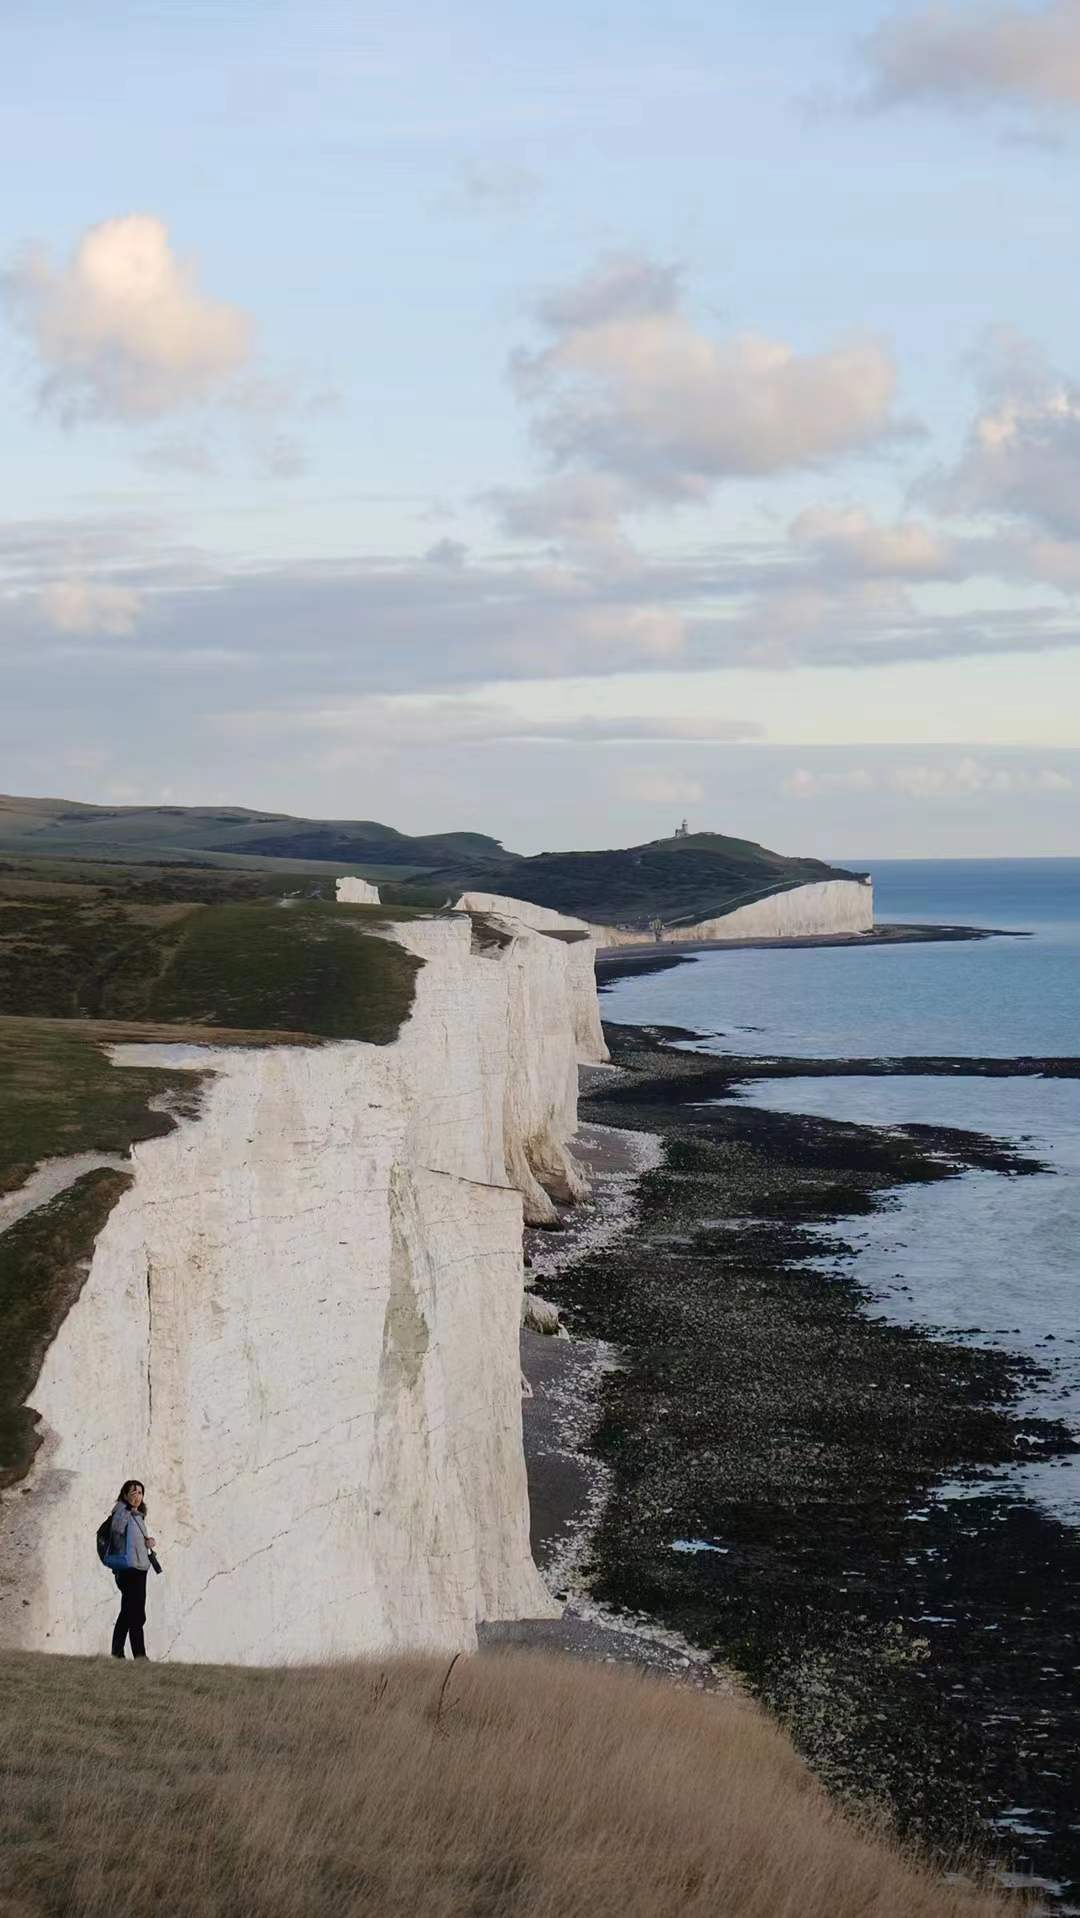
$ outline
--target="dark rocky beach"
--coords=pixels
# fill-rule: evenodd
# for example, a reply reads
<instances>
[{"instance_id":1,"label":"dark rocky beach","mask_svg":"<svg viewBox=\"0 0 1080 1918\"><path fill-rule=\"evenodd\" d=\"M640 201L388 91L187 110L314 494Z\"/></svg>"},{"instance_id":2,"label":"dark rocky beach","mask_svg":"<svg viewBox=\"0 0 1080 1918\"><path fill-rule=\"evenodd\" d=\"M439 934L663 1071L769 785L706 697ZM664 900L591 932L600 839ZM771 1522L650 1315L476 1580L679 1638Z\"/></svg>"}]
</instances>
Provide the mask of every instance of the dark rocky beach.
<instances>
[{"instance_id":1,"label":"dark rocky beach","mask_svg":"<svg viewBox=\"0 0 1080 1918\"><path fill-rule=\"evenodd\" d=\"M1044 1168L1003 1139L931 1126L880 1128L758 1110L738 1100L739 1081L798 1072L953 1072L955 1060L734 1060L675 1047L693 1035L654 1028L607 1028L617 1073L591 1073L581 1108L584 1125L660 1137L660 1161L639 1175L633 1231L591 1244L588 1230L538 1283L577 1339L614 1356L577 1383L584 1412L574 1470L536 1436L546 1389L541 1377L525 1426L541 1557L584 1510L590 1460L604 1481L576 1573L576 1601L639 1633L671 1634L666 1659L677 1666L683 1641L695 1667L715 1673L730 1666L787 1725L802 1753L840 1798L870 1810L945 1859L967 1846L1041 1882L1054 1909L1080 1908L1080 1818L1076 1789L1080 1559L1076 1533L1037 1508L978 1484L979 1474L1018 1457L1063 1457L1078 1445L1061 1423L1019 1416L1015 1406L1038 1372L1032 1361L875 1318L868 1293L822 1254L850 1252L830 1225L881 1206L905 1183L947 1180L974 1166L1017 1178ZM1080 1072L1078 1060L964 1060L965 1072ZM975 1480L970 1499L935 1501L933 1487L956 1476ZM549 1350L555 1373L571 1361L563 1340Z\"/></svg>"}]
</instances>

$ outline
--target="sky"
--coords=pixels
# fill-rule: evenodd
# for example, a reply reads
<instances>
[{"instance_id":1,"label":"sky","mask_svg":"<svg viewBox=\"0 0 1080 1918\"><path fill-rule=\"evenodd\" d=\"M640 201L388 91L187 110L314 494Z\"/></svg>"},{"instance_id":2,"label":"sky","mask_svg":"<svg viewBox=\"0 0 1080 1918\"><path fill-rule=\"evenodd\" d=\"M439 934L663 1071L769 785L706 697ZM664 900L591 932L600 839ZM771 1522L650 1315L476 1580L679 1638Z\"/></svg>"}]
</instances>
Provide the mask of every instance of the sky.
<instances>
[{"instance_id":1,"label":"sky","mask_svg":"<svg viewBox=\"0 0 1080 1918\"><path fill-rule=\"evenodd\" d=\"M0 790L114 803L227 804L387 822L405 831L487 830L519 850L633 844L689 823L828 858L1080 854L1080 213L1080 0L881 6L870 0L699 1L466 0L459 6L319 0L39 0L0 22L0 588Z\"/></svg>"}]
</instances>

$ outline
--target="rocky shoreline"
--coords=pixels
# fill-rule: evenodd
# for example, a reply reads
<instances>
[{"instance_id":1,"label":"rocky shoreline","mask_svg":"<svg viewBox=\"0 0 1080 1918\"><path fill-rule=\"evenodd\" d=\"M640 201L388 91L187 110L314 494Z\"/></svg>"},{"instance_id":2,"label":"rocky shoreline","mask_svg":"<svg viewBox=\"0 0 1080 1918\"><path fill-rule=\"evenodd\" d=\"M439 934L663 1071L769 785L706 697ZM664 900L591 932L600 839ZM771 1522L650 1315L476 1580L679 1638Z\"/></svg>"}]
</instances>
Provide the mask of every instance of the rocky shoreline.
<instances>
[{"instance_id":1,"label":"rocky shoreline","mask_svg":"<svg viewBox=\"0 0 1080 1918\"><path fill-rule=\"evenodd\" d=\"M561 1619L529 1619L478 1626L481 1650L512 1646L558 1651L590 1660L630 1665L699 1689L729 1693L737 1684L730 1670L654 1618L606 1606L589 1591L583 1563L611 1492L611 1473L591 1444L603 1378L621 1360L606 1339L547 1335L526 1326L522 1330L523 1436L528 1477L531 1551L547 1585L564 1608ZM616 1251L637 1229L642 1175L658 1166L663 1156L659 1139L641 1132L583 1125L575 1143L575 1154L590 1178L590 1198L564 1212L559 1232L532 1229L526 1232L527 1277L532 1298L549 1291L556 1275L587 1255ZM583 1088L614 1076L603 1067L582 1067L580 1073Z\"/></svg>"},{"instance_id":2,"label":"rocky shoreline","mask_svg":"<svg viewBox=\"0 0 1080 1918\"><path fill-rule=\"evenodd\" d=\"M798 1747L835 1792L946 1858L967 1844L1040 1882L1059 1911L1080 1903L1080 1842L1072 1774L1080 1727L1075 1691L1075 1643L1080 1621L1080 1556L1069 1528L994 1489L960 1502L934 1500L934 1485L1024 1456L1053 1457L1078 1448L1059 1422L1018 1417L1014 1405L1038 1371L1031 1362L872 1318L864 1290L821 1258L851 1250L821 1227L879 1207L900 1184L953 1177L974 1165L1018 1177L1043 1168L999 1139L939 1127L889 1130L756 1110L731 1097L740 1079L807 1071L808 1061L738 1061L674 1048L670 1031L607 1028L619 1073L590 1075L583 1121L661 1138L664 1160L640 1175L634 1232L607 1244L581 1244L542 1278L575 1337L615 1347L619 1362L593 1374L594 1414L583 1447L605 1475L606 1497L577 1580L604 1617L675 1634L715 1671L730 1664L789 1728ZM951 1071L959 1061L815 1061L815 1069ZM1051 1062L994 1060L986 1070L1044 1071Z\"/></svg>"}]
</instances>

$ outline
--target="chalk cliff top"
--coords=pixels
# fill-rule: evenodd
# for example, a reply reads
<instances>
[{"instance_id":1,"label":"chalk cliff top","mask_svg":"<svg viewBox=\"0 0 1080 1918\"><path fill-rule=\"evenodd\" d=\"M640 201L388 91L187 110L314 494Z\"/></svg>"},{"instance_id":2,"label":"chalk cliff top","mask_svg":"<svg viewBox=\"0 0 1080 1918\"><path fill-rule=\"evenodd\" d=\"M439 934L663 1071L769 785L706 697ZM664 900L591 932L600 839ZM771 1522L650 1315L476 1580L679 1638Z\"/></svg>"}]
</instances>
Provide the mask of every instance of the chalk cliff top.
<instances>
[{"instance_id":1,"label":"chalk cliff top","mask_svg":"<svg viewBox=\"0 0 1080 1918\"><path fill-rule=\"evenodd\" d=\"M99 1048L118 1039L163 1037L274 1044L302 1037L353 1038L383 1044L393 1040L410 1008L419 960L379 934L396 917L419 916L375 907L342 906L319 900L222 899L171 901L126 893L122 879L99 879L50 885L11 869L0 873L0 1070L7 1092L0 1110L0 1192L38 1158L52 1151L106 1143L87 1135L109 1125L102 1103L115 1095Z\"/></svg>"},{"instance_id":2,"label":"chalk cliff top","mask_svg":"<svg viewBox=\"0 0 1080 1918\"><path fill-rule=\"evenodd\" d=\"M391 923L424 916L419 908L339 905L331 897L281 896L281 879L276 875L112 865L11 860L0 867L0 1081L0 1193L20 1183L37 1161L57 1153L116 1150L166 1129L169 1121L146 1104L152 1095L171 1089L171 1075L112 1073L101 1047L120 1039L164 1037L247 1044L342 1038L389 1044L410 1012L420 959L384 935Z\"/></svg>"},{"instance_id":3,"label":"chalk cliff top","mask_svg":"<svg viewBox=\"0 0 1080 1918\"><path fill-rule=\"evenodd\" d=\"M392 922L416 917L424 908L338 905L331 880L286 884L278 873L252 873L83 862L9 861L0 866L0 1014L27 1017L134 1021L390 1041L412 1003L409 982L417 964L377 934Z\"/></svg>"}]
</instances>

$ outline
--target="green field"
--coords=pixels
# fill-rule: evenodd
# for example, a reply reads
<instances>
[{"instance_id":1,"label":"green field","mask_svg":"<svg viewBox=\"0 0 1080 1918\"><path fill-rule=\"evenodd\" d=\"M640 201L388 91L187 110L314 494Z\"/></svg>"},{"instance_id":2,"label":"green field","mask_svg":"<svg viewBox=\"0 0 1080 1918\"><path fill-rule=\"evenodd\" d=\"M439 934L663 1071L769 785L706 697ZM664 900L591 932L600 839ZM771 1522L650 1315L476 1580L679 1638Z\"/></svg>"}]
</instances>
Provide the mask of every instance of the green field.
<instances>
[{"instance_id":1,"label":"green field","mask_svg":"<svg viewBox=\"0 0 1080 1918\"><path fill-rule=\"evenodd\" d=\"M376 932L424 911L418 907L338 906L329 877L300 888L283 888L277 874L241 874L176 868L9 861L0 866L0 1016L162 1022L357 1038L383 1044L393 1039L412 1003L412 979L420 963Z\"/></svg>"}]
</instances>

